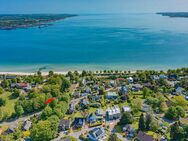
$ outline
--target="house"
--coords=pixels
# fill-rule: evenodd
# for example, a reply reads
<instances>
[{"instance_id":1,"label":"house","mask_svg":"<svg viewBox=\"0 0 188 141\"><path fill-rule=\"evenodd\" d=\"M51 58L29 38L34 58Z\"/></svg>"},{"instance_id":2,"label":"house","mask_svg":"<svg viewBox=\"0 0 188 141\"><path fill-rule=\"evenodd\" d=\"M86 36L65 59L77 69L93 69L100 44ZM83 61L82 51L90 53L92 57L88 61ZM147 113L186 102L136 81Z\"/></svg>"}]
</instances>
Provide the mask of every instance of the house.
<instances>
[{"instance_id":1,"label":"house","mask_svg":"<svg viewBox=\"0 0 188 141\"><path fill-rule=\"evenodd\" d=\"M96 115L99 116L103 116L103 110L101 109L97 109L96 111Z\"/></svg>"},{"instance_id":2,"label":"house","mask_svg":"<svg viewBox=\"0 0 188 141\"><path fill-rule=\"evenodd\" d=\"M110 86L113 87L117 86L116 85L116 81L115 80L111 80L110 82Z\"/></svg>"},{"instance_id":3,"label":"house","mask_svg":"<svg viewBox=\"0 0 188 141\"><path fill-rule=\"evenodd\" d=\"M118 98L118 94L115 92L108 92L106 95L106 99L114 99Z\"/></svg>"},{"instance_id":4,"label":"house","mask_svg":"<svg viewBox=\"0 0 188 141\"><path fill-rule=\"evenodd\" d=\"M89 102L87 98L83 98L85 99L82 99L80 103L82 107L87 107L89 104Z\"/></svg>"},{"instance_id":5,"label":"house","mask_svg":"<svg viewBox=\"0 0 188 141\"><path fill-rule=\"evenodd\" d=\"M95 91L99 91L99 85L94 85L93 87Z\"/></svg>"},{"instance_id":6,"label":"house","mask_svg":"<svg viewBox=\"0 0 188 141\"><path fill-rule=\"evenodd\" d=\"M123 84L125 81L125 79L123 78L117 78L116 80L116 84L119 85Z\"/></svg>"},{"instance_id":7,"label":"house","mask_svg":"<svg viewBox=\"0 0 188 141\"><path fill-rule=\"evenodd\" d=\"M128 92L128 88L124 85L123 84L119 90L120 95L126 95Z\"/></svg>"},{"instance_id":8,"label":"house","mask_svg":"<svg viewBox=\"0 0 188 141\"><path fill-rule=\"evenodd\" d=\"M86 81L84 77L82 80L82 84L85 85L86 83Z\"/></svg>"},{"instance_id":9,"label":"house","mask_svg":"<svg viewBox=\"0 0 188 141\"><path fill-rule=\"evenodd\" d=\"M67 137L59 140L57 141L72 141L71 138Z\"/></svg>"},{"instance_id":10,"label":"house","mask_svg":"<svg viewBox=\"0 0 188 141\"><path fill-rule=\"evenodd\" d=\"M94 95L93 97L92 95L92 100L95 101L100 101L100 98L102 98L98 95Z\"/></svg>"},{"instance_id":11,"label":"house","mask_svg":"<svg viewBox=\"0 0 188 141\"><path fill-rule=\"evenodd\" d=\"M93 113L91 113L88 117L87 119L88 123L95 123L97 120L97 116Z\"/></svg>"},{"instance_id":12,"label":"house","mask_svg":"<svg viewBox=\"0 0 188 141\"><path fill-rule=\"evenodd\" d=\"M94 83L94 81L90 80L92 81L88 81L87 80L86 85L93 85Z\"/></svg>"},{"instance_id":13,"label":"house","mask_svg":"<svg viewBox=\"0 0 188 141\"><path fill-rule=\"evenodd\" d=\"M91 88L90 87L86 87L84 91L85 93L92 94Z\"/></svg>"},{"instance_id":14,"label":"house","mask_svg":"<svg viewBox=\"0 0 188 141\"><path fill-rule=\"evenodd\" d=\"M164 74L160 74L159 77L159 79L167 79L168 77L168 76Z\"/></svg>"},{"instance_id":15,"label":"house","mask_svg":"<svg viewBox=\"0 0 188 141\"><path fill-rule=\"evenodd\" d=\"M144 104L143 103L142 110L142 111L147 112L151 111L151 109L150 105Z\"/></svg>"},{"instance_id":16,"label":"house","mask_svg":"<svg viewBox=\"0 0 188 141\"><path fill-rule=\"evenodd\" d=\"M83 97L87 97L88 95L88 93L81 93L80 96Z\"/></svg>"},{"instance_id":17,"label":"house","mask_svg":"<svg viewBox=\"0 0 188 141\"><path fill-rule=\"evenodd\" d=\"M25 131L27 131L31 128L32 124L32 122L28 120L26 120L23 125L22 129Z\"/></svg>"},{"instance_id":18,"label":"house","mask_svg":"<svg viewBox=\"0 0 188 141\"><path fill-rule=\"evenodd\" d=\"M175 92L174 90L172 94L175 95L181 95L183 92L183 88L181 87L177 87L176 89L175 87Z\"/></svg>"},{"instance_id":19,"label":"house","mask_svg":"<svg viewBox=\"0 0 188 141\"><path fill-rule=\"evenodd\" d=\"M188 102L188 96L185 96L185 98Z\"/></svg>"},{"instance_id":20,"label":"house","mask_svg":"<svg viewBox=\"0 0 188 141\"><path fill-rule=\"evenodd\" d=\"M79 98L80 97L80 93L77 91L76 90L73 94L74 98Z\"/></svg>"},{"instance_id":21,"label":"house","mask_svg":"<svg viewBox=\"0 0 188 141\"><path fill-rule=\"evenodd\" d=\"M103 127L98 127L100 128L95 128L92 130L90 132L88 136L90 140L95 141L103 141L106 137L106 133Z\"/></svg>"},{"instance_id":22,"label":"house","mask_svg":"<svg viewBox=\"0 0 188 141\"><path fill-rule=\"evenodd\" d=\"M133 91L137 92L142 90L143 88L144 87L140 84L132 84L131 87L131 91Z\"/></svg>"},{"instance_id":23,"label":"house","mask_svg":"<svg viewBox=\"0 0 188 141\"><path fill-rule=\"evenodd\" d=\"M169 80L173 80L174 81L179 79L177 75L175 74L170 74L168 77Z\"/></svg>"},{"instance_id":24,"label":"house","mask_svg":"<svg viewBox=\"0 0 188 141\"><path fill-rule=\"evenodd\" d=\"M159 80L159 76L157 75L152 75L149 77L153 80Z\"/></svg>"},{"instance_id":25,"label":"house","mask_svg":"<svg viewBox=\"0 0 188 141\"><path fill-rule=\"evenodd\" d=\"M85 124L85 119L81 117L76 117L74 120L73 124L75 128L82 128Z\"/></svg>"},{"instance_id":26,"label":"house","mask_svg":"<svg viewBox=\"0 0 188 141\"><path fill-rule=\"evenodd\" d=\"M123 130L123 133L124 131L127 135L127 137L130 141L134 136L135 132L134 128L132 128L130 124L128 124L124 126L122 130Z\"/></svg>"},{"instance_id":27,"label":"house","mask_svg":"<svg viewBox=\"0 0 188 141\"><path fill-rule=\"evenodd\" d=\"M72 141L71 138L67 137L59 140L57 141Z\"/></svg>"},{"instance_id":28,"label":"house","mask_svg":"<svg viewBox=\"0 0 188 141\"><path fill-rule=\"evenodd\" d=\"M109 120L111 120L120 118L121 116L120 108L116 105L112 107L107 109L106 113L108 121Z\"/></svg>"},{"instance_id":29,"label":"house","mask_svg":"<svg viewBox=\"0 0 188 141\"><path fill-rule=\"evenodd\" d=\"M69 104L69 106L68 113L71 114L75 111L75 104L73 102Z\"/></svg>"},{"instance_id":30,"label":"house","mask_svg":"<svg viewBox=\"0 0 188 141\"><path fill-rule=\"evenodd\" d=\"M14 123L10 125L6 132L6 133L11 134L9 133L14 133L16 131L14 130L18 128L18 123Z\"/></svg>"},{"instance_id":31,"label":"house","mask_svg":"<svg viewBox=\"0 0 188 141\"><path fill-rule=\"evenodd\" d=\"M123 112L131 112L131 108L127 106L123 106L122 108Z\"/></svg>"},{"instance_id":32,"label":"house","mask_svg":"<svg viewBox=\"0 0 188 141\"><path fill-rule=\"evenodd\" d=\"M68 119L62 119L59 124L58 129L59 132L69 130L70 129L71 121Z\"/></svg>"},{"instance_id":33,"label":"house","mask_svg":"<svg viewBox=\"0 0 188 141\"><path fill-rule=\"evenodd\" d=\"M139 132L134 140L135 141L156 141L154 138L141 131L139 131Z\"/></svg>"},{"instance_id":34,"label":"house","mask_svg":"<svg viewBox=\"0 0 188 141\"><path fill-rule=\"evenodd\" d=\"M13 75L5 75L4 78L7 79L14 79L18 77L14 75Z\"/></svg>"},{"instance_id":35,"label":"house","mask_svg":"<svg viewBox=\"0 0 188 141\"><path fill-rule=\"evenodd\" d=\"M22 90L28 91L32 89L31 85L28 83L16 83L15 87L19 89L24 89Z\"/></svg>"},{"instance_id":36,"label":"house","mask_svg":"<svg viewBox=\"0 0 188 141\"><path fill-rule=\"evenodd\" d=\"M134 79L132 77L128 77L130 78L127 78L127 80L129 84L134 82Z\"/></svg>"},{"instance_id":37,"label":"house","mask_svg":"<svg viewBox=\"0 0 188 141\"><path fill-rule=\"evenodd\" d=\"M154 90L155 89L155 85L153 85L150 83L146 83L145 82L144 87L150 88L148 89Z\"/></svg>"}]
</instances>

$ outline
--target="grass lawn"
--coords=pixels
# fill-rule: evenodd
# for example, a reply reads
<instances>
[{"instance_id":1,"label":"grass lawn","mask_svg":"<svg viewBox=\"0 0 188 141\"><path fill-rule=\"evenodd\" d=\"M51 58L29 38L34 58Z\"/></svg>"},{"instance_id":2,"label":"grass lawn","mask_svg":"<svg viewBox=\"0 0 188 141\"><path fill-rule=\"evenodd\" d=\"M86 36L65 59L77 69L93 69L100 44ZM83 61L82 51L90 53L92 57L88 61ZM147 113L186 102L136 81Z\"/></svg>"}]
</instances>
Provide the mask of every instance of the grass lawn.
<instances>
[{"instance_id":1,"label":"grass lawn","mask_svg":"<svg viewBox=\"0 0 188 141\"><path fill-rule=\"evenodd\" d=\"M122 130L121 126L120 125L116 125L115 128L118 133L123 133Z\"/></svg>"},{"instance_id":2,"label":"grass lawn","mask_svg":"<svg viewBox=\"0 0 188 141\"><path fill-rule=\"evenodd\" d=\"M6 105L1 108L3 110L1 111L6 111L7 112L9 116L13 113L15 112L14 107L15 103L18 99L19 98L15 99L11 99L11 97L10 99L11 93L7 92L5 93L0 95L0 98L2 98L6 100Z\"/></svg>"},{"instance_id":3,"label":"grass lawn","mask_svg":"<svg viewBox=\"0 0 188 141\"><path fill-rule=\"evenodd\" d=\"M128 104L126 100L125 102L119 103L118 106L121 107L125 106L129 106L129 102Z\"/></svg>"},{"instance_id":4,"label":"grass lawn","mask_svg":"<svg viewBox=\"0 0 188 141\"><path fill-rule=\"evenodd\" d=\"M100 108L96 108L90 107L88 110L88 114L95 113L97 109L98 109Z\"/></svg>"},{"instance_id":5,"label":"grass lawn","mask_svg":"<svg viewBox=\"0 0 188 141\"><path fill-rule=\"evenodd\" d=\"M69 118L74 119L76 117L82 117L84 116L80 113L82 112L77 111L79 112L74 113L70 115L64 117L68 119Z\"/></svg>"},{"instance_id":6,"label":"grass lawn","mask_svg":"<svg viewBox=\"0 0 188 141\"><path fill-rule=\"evenodd\" d=\"M158 138L160 136L158 134L152 131L149 131L146 133L154 138Z\"/></svg>"},{"instance_id":7,"label":"grass lawn","mask_svg":"<svg viewBox=\"0 0 188 141\"><path fill-rule=\"evenodd\" d=\"M138 121L134 121L131 125L134 129L138 129Z\"/></svg>"}]
</instances>

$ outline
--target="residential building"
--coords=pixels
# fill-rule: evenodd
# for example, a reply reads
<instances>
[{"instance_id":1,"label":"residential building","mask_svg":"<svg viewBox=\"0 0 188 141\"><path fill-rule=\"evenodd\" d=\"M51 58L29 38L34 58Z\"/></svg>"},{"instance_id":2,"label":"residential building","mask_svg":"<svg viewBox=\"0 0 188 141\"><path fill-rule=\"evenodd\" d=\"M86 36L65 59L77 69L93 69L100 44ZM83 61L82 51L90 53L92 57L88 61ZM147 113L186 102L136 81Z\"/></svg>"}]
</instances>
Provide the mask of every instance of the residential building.
<instances>
[{"instance_id":1,"label":"residential building","mask_svg":"<svg viewBox=\"0 0 188 141\"><path fill-rule=\"evenodd\" d=\"M128 94L128 87L124 85L123 84L119 90L120 95L124 95Z\"/></svg>"},{"instance_id":2,"label":"residential building","mask_svg":"<svg viewBox=\"0 0 188 141\"><path fill-rule=\"evenodd\" d=\"M106 95L106 99L117 99L118 98L118 94L115 92L108 92Z\"/></svg>"},{"instance_id":3,"label":"residential building","mask_svg":"<svg viewBox=\"0 0 188 141\"><path fill-rule=\"evenodd\" d=\"M75 111L75 104L73 102L69 104L69 106L68 113L71 114Z\"/></svg>"},{"instance_id":4,"label":"residential building","mask_svg":"<svg viewBox=\"0 0 188 141\"><path fill-rule=\"evenodd\" d=\"M23 128L21 128L25 131L29 130L31 128L32 124L32 122L28 120L26 120L23 125Z\"/></svg>"},{"instance_id":5,"label":"residential building","mask_svg":"<svg viewBox=\"0 0 188 141\"><path fill-rule=\"evenodd\" d=\"M130 78L127 78L127 80L129 84L134 82L134 79L132 77L128 77Z\"/></svg>"},{"instance_id":6,"label":"residential building","mask_svg":"<svg viewBox=\"0 0 188 141\"><path fill-rule=\"evenodd\" d=\"M103 110L101 109L97 109L96 111L96 115L99 116L103 116Z\"/></svg>"},{"instance_id":7,"label":"residential building","mask_svg":"<svg viewBox=\"0 0 188 141\"><path fill-rule=\"evenodd\" d=\"M144 88L143 87L141 84L132 84L131 87L131 91L136 91L134 92L140 91Z\"/></svg>"},{"instance_id":8,"label":"residential building","mask_svg":"<svg viewBox=\"0 0 188 141\"><path fill-rule=\"evenodd\" d=\"M88 136L90 140L95 141L103 141L106 137L106 133L103 127L98 127L100 128L95 128L92 130L90 132Z\"/></svg>"},{"instance_id":9,"label":"residential building","mask_svg":"<svg viewBox=\"0 0 188 141\"><path fill-rule=\"evenodd\" d=\"M131 108L127 106L123 106L122 108L123 112L131 112Z\"/></svg>"},{"instance_id":10,"label":"residential building","mask_svg":"<svg viewBox=\"0 0 188 141\"><path fill-rule=\"evenodd\" d=\"M134 140L135 141L155 141L157 140L152 137L141 131L139 131L139 132Z\"/></svg>"},{"instance_id":11,"label":"residential building","mask_svg":"<svg viewBox=\"0 0 188 141\"><path fill-rule=\"evenodd\" d=\"M82 128L85 124L85 119L81 117L76 117L74 120L73 124L75 128Z\"/></svg>"},{"instance_id":12,"label":"residential building","mask_svg":"<svg viewBox=\"0 0 188 141\"><path fill-rule=\"evenodd\" d=\"M112 107L107 109L106 113L108 121L109 120L111 120L120 118L121 116L120 108L116 105Z\"/></svg>"},{"instance_id":13,"label":"residential building","mask_svg":"<svg viewBox=\"0 0 188 141\"><path fill-rule=\"evenodd\" d=\"M70 129L71 121L68 119L62 119L59 124L58 129L59 132L69 130Z\"/></svg>"}]
</instances>

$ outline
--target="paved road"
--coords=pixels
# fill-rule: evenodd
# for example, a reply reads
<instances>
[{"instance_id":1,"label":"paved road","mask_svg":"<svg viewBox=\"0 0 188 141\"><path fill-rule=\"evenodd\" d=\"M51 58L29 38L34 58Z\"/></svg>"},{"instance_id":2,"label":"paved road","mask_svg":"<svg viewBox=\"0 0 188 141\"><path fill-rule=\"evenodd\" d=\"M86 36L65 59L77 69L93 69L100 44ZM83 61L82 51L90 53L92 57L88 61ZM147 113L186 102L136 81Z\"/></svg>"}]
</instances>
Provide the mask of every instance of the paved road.
<instances>
[{"instance_id":1,"label":"paved road","mask_svg":"<svg viewBox=\"0 0 188 141\"><path fill-rule=\"evenodd\" d=\"M116 133L117 137L123 141L130 141L128 139L123 137L120 133Z\"/></svg>"},{"instance_id":2,"label":"paved road","mask_svg":"<svg viewBox=\"0 0 188 141\"><path fill-rule=\"evenodd\" d=\"M90 128L86 125L86 126L82 128L83 129L77 132L73 131L75 132L71 132L71 133L67 135L73 137L79 140L80 141L79 137L80 135L90 131L96 127ZM61 132L57 138L51 141L58 141L62 138L66 136L64 133L65 132Z\"/></svg>"},{"instance_id":3,"label":"paved road","mask_svg":"<svg viewBox=\"0 0 188 141\"><path fill-rule=\"evenodd\" d=\"M18 122L28 120L35 115L39 115L43 112L39 112L37 113L32 113L34 114L24 116L20 118L14 119L10 121L2 122L1 121L0 126L6 125L10 125Z\"/></svg>"}]
</instances>

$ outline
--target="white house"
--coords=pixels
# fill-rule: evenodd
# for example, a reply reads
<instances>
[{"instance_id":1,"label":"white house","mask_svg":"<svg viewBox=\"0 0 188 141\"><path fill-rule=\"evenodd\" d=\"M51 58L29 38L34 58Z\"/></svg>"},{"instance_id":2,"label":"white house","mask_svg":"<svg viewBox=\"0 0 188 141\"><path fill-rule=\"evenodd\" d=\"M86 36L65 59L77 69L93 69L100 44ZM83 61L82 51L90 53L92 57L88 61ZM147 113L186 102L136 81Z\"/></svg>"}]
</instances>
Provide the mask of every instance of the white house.
<instances>
[{"instance_id":1,"label":"white house","mask_svg":"<svg viewBox=\"0 0 188 141\"><path fill-rule=\"evenodd\" d=\"M123 112L131 112L131 108L127 106L123 106L122 108Z\"/></svg>"},{"instance_id":2,"label":"white house","mask_svg":"<svg viewBox=\"0 0 188 141\"><path fill-rule=\"evenodd\" d=\"M128 83L133 83L134 81L135 80L131 77L130 77L128 78L127 79Z\"/></svg>"},{"instance_id":3,"label":"white house","mask_svg":"<svg viewBox=\"0 0 188 141\"><path fill-rule=\"evenodd\" d=\"M120 118L121 116L120 108L116 105L112 107L107 109L106 113L108 120L111 120Z\"/></svg>"}]
</instances>

